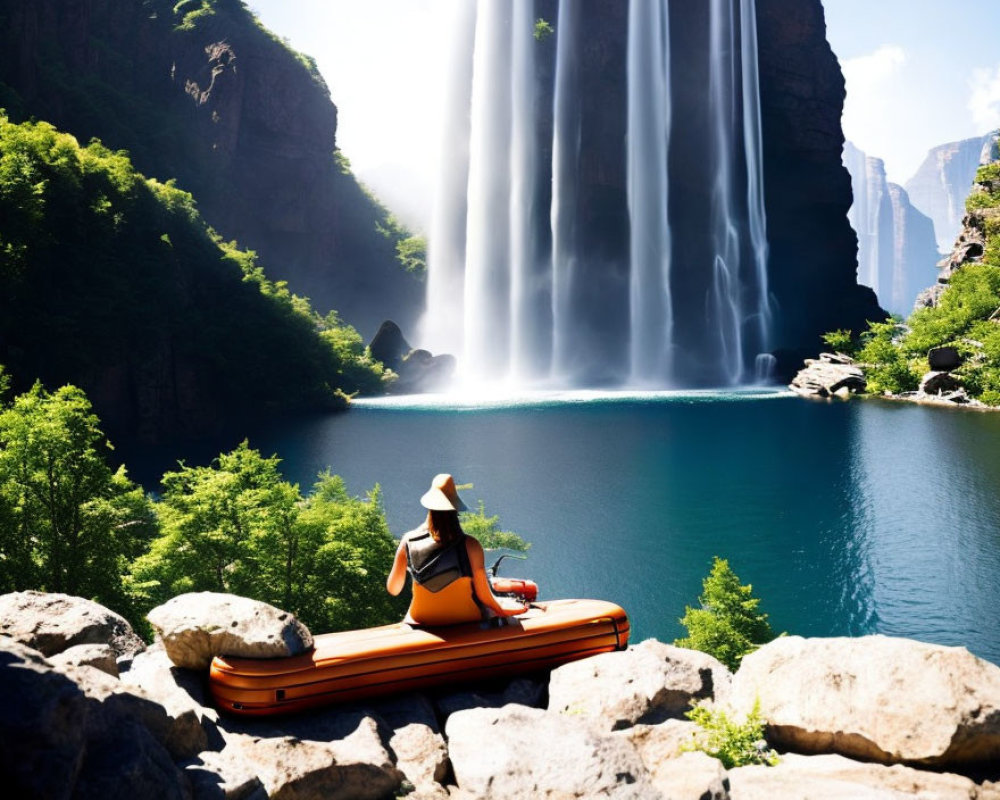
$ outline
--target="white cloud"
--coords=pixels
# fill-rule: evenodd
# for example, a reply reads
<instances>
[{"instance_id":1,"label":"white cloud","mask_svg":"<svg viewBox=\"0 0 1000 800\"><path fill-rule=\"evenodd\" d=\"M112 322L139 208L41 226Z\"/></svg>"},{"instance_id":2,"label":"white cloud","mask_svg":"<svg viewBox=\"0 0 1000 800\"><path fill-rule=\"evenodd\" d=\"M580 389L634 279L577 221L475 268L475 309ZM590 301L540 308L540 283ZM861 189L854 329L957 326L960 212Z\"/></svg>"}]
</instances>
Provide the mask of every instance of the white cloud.
<instances>
[{"instance_id":1,"label":"white cloud","mask_svg":"<svg viewBox=\"0 0 1000 800\"><path fill-rule=\"evenodd\" d=\"M975 123L980 130L985 131L1000 127L1000 65L994 69L978 68L973 71L970 81L970 94L968 102L968 108L971 113Z\"/></svg>"},{"instance_id":2,"label":"white cloud","mask_svg":"<svg viewBox=\"0 0 1000 800\"><path fill-rule=\"evenodd\" d=\"M846 82L847 95L844 106L842 121L845 137L867 153L884 159L890 181L902 182L911 174L923 157L926 148L915 143L906 133L908 126L918 124L914 118L920 106L907 80L911 77L906 50L897 44L883 44L874 51L864 55L842 61L841 66Z\"/></svg>"},{"instance_id":3,"label":"white cloud","mask_svg":"<svg viewBox=\"0 0 1000 800\"><path fill-rule=\"evenodd\" d=\"M903 48L898 45L888 44L880 46L874 53L845 60L842 64L844 75L849 84L854 84L860 88L883 82L894 75L899 73L900 68L906 63L906 54Z\"/></svg>"}]
</instances>

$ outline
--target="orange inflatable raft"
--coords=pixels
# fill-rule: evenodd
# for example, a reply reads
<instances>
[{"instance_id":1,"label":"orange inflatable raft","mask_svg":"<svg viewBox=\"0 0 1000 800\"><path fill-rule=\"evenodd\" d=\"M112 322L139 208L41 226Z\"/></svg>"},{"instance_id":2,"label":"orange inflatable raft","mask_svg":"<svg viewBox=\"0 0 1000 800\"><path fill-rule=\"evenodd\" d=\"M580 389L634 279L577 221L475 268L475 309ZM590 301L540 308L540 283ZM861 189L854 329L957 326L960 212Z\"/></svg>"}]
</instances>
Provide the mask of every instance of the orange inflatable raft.
<instances>
[{"instance_id":1,"label":"orange inflatable raft","mask_svg":"<svg viewBox=\"0 0 1000 800\"><path fill-rule=\"evenodd\" d=\"M510 619L502 627L487 627L474 623L430 629L400 623L369 629L317 635L312 652L282 659L259 659L216 657L211 664L209 683L212 696L220 710L242 715L270 715L444 684L511 676L552 667L599 653L625 649L629 636L629 621L623 608L605 601L565 599L533 604L529 611Z\"/></svg>"}]
</instances>

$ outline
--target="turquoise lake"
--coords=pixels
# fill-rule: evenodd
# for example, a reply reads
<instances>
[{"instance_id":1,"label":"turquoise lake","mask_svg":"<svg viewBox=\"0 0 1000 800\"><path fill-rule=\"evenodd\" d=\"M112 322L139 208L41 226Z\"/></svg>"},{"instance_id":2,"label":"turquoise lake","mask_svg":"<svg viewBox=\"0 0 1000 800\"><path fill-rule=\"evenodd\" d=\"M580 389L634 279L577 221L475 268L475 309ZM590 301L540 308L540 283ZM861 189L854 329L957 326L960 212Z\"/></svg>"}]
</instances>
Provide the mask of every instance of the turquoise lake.
<instances>
[{"instance_id":1,"label":"turquoise lake","mask_svg":"<svg viewBox=\"0 0 1000 800\"><path fill-rule=\"evenodd\" d=\"M775 630L809 636L888 634L965 647L980 656L1000 664L1000 435L1000 415L873 401L811 403L779 391L664 395L574 395L569 398L523 400L481 408L388 401L274 429L251 438L251 445L282 457L285 476L307 488L319 470L331 467L356 495L380 484L390 527L397 537L423 520L419 499L436 472L452 472L458 482L474 484L462 496L472 508L482 499L488 512L532 543L527 562L505 562L502 574L530 577L540 583L542 598L593 597L616 601L630 612L635 641L652 636L669 642L684 633L677 620L695 603L714 554L726 558L744 583L751 583Z\"/></svg>"}]
</instances>

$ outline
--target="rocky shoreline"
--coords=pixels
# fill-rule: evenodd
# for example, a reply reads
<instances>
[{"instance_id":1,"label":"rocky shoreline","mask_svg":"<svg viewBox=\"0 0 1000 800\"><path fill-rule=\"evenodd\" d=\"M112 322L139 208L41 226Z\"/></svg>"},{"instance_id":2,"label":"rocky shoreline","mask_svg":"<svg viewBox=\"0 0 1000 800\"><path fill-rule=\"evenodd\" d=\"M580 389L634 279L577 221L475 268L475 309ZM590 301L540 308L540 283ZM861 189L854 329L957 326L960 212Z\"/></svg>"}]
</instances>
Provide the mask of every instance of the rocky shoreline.
<instances>
[{"instance_id":1,"label":"rocky shoreline","mask_svg":"<svg viewBox=\"0 0 1000 800\"><path fill-rule=\"evenodd\" d=\"M224 634L229 653L274 653L277 642L294 652L312 646L308 633L289 615L254 601L204 593L184 596L152 614L159 636L146 648L121 617L89 601L63 595L25 592L0 596L0 765L12 796L54 798L225 798L229 800L410 797L419 800L540 797L694 798L953 798L1000 799L1000 669L963 649L882 636L826 639L780 638L746 658L735 675L710 656L653 640L506 683L415 693L261 721L220 715L207 699L204 669L179 668L172 659L199 666ZM780 754L778 765L724 768L721 762L690 746L700 729L683 715L693 702L708 702L738 718L758 703L768 744Z\"/></svg>"},{"instance_id":2,"label":"rocky shoreline","mask_svg":"<svg viewBox=\"0 0 1000 800\"><path fill-rule=\"evenodd\" d=\"M789 389L802 397L827 400L834 398L846 399L858 395L873 399L907 402L953 408L958 407L981 411L997 411L1000 407L989 406L969 396L959 382L952 377L949 369L932 369L924 375L917 391L892 394L866 395L867 385L861 363L842 353L820 353L817 359L806 359L804 367L798 372L789 385Z\"/></svg>"}]
</instances>

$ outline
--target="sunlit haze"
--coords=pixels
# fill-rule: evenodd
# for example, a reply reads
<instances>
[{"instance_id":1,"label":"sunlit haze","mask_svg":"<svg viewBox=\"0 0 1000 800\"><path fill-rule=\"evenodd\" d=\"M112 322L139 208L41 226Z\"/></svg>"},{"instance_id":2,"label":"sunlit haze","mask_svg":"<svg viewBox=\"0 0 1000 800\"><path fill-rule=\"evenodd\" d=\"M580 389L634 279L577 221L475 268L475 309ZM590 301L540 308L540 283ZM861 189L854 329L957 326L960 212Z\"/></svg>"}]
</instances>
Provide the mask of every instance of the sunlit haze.
<instances>
[{"instance_id":1,"label":"sunlit haze","mask_svg":"<svg viewBox=\"0 0 1000 800\"><path fill-rule=\"evenodd\" d=\"M339 109L338 144L351 161L357 174L409 223L426 229L437 150L437 125L450 27L446 19L450 0L248 0L264 24L296 49L314 56ZM1000 125L1000 53L994 44L1000 25L1000 3L995 0L824 0L830 43L843 64L848 90L843 122L846 136L867 153L884 159L889 179L901 183L909 178L932 146L983 134Z\"/></svg>"}]
</instances>

